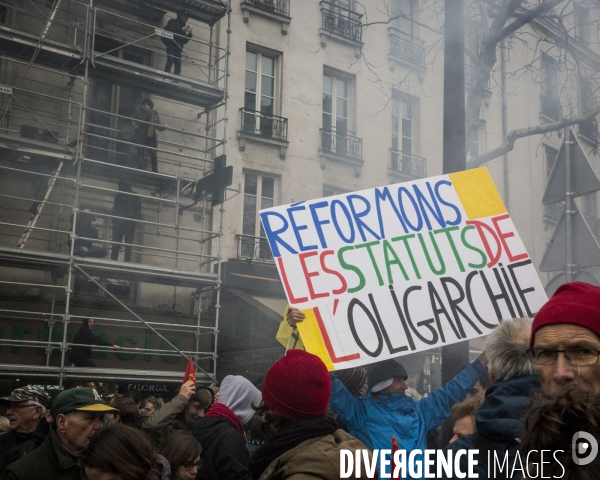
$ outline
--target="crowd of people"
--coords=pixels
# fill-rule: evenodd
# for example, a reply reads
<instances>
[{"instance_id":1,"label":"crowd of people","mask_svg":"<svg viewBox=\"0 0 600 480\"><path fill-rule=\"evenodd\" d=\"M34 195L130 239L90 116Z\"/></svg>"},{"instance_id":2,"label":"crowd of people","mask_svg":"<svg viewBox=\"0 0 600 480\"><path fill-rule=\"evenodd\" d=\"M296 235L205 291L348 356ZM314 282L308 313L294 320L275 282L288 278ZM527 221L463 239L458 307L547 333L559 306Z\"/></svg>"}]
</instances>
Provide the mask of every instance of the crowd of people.
<instances>
[{"instance_id":1,"label":"crowd of people","mask_svg":"<svg viewBox=\"0 0 600 480\"><path fill-rule=\"evenodd\" d=\"M446 429L450 440L443 452L477 449L475 472L479 478L534 478L520 460L544 465L543 451L556 452L553 462L546 461L545 479L588 480L600 478L600 458L578 463L573 438L582 431L598 441L600 434L600 288L577 282L562 286L534 318L504 321L488 336L485 352L447 384L421 400L407 386L408 372L396 358L330 374L320 358L302 350L290 350L271 366L259 388L243 376L226 376L218 387L185 382L169 402L157 397L141 399L135 390L102 398L93 387L73 388L53 396L33 386L19 387L0 401L7 409L7 432L0 436L0 480L64 479L113 480L215 480L340 479L340 451L367 452L397 448L408 452L441 447L434 444L444 437L427 435L437 429ZM485 460L491 454L507 459L508 470L498 477ZM363 468L355 478L391 478L391 464L383 465L372 477ZM290 309L286 321L293 326L304 319L301 311ZM467 472L467 454L460 457L461 471ZM458 473L453 477L443 470L442 478L465 478Z\"/></svg>"}]
</instances>

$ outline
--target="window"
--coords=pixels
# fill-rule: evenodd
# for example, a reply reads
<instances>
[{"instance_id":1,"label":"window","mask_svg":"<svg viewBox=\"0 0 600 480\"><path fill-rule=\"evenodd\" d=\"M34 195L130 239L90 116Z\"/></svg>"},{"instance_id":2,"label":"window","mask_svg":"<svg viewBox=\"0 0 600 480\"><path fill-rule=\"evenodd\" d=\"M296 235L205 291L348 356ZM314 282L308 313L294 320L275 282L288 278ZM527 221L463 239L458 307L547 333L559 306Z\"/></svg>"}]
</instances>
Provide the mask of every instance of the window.
<instances>
[{"instance_id":1,"label":"window","mask_svg":"<svg viewBox=\"0 0 600 480\"><path fill-rule=\"evenodd\" d=\"M549 181L551 173L557 158L558 152L557 150L546 145L544 146L545 160L545 174L546 183Z\"/></svg>"},{"instance_id":2,"label":"window","mask_svg":"<svg viewBox=\"0 0 600 480\"><path fill-rule=\"evenodd\" d=\"M129 119L116 117L109 113L115 113L126 117L130 116L138 110L144 95L138 88L118 85L102 79L94 79L90 99L90 110L88 119L90 136L88 140L86 157L103 161L113 161L118 164L125 164L130 154L130 146L114 142L98 137L112 137L129 142L132 125ZM108 54L139 64L149 64L149 57L140 52L121 48ZM114 41L97 36L95 42L95 49L100 52L112 50L117 47Z\"/></svg>"},{"instance_id":3,"label":"window","mask_svg":"<svg viewBox=\"0 0 600 480\"><path fill-rule=\"evenodd\" d=\"M275 188L276 180L274 177L251 173L245 173L244 178L244 200L243 209L242 232L241 254L242 258L246 258L271 259L270 249L266 240L260 240L266 238L265 232L259 219L259 211L274 206L276 201L275 196L276 193Z\"/></svg>"},{"instance_id":4,"label":"window","mask_svg":"<svg viewBox=\"0 0 600 480\"><path fill-rule=\"evenodd\" d=\"M543 78L543 94L547 97L553 99L558 99L558 81L557 62L551 57L545 54L542 54Z\"/></svg>"},{"instance_id":5,"label":"window","mask_svg":"<svg viewBox=\"0 0 600 480\"><path fill-rule=\"evenodd\" d=\"M562 108L558 100L558 68L556 60L546 54L542 54L542 85L541 108L541 113L552 120L558 120L562 115Z\"/></svg>"},{"instance_id":6,"label":"window","mask_svg":"<svg viewBox=\"0 0 600 480\"><path fill-rule=\"evenodd\" d=\"M580 98L581 96L580 105L580 113L583 114L587 113L597 108L598 102L596 97L594 94L594 90L591 82L581 77L579 80ZM598 139L598 124L595 117L587 121L580 123L578 127L579 133L594 143L596 143Z\"/></svg>"},{"instance_id":7,"label":"window","mask_svg":"<svg viewBox=\"0 0 600 480\"><path fill-rule=\"evenodd\" d=\"M597 196L595 191L594 193L589 193L583 196L582 202L583 206L583 213L589 216L594 218L598 218Z\"/></svg>"},{"instance_id":8,"label":"window","mask_svg":"<svg viewBox=\"0 0 600 480\"><path fill-rule=\"evenodd\" d=\"M397 30L411 37L417 36L414 20L415 20L415 0L392 0L391 5L391 11L393 22L393 27Z\"/></svg>"},{"instance_id":9,"label":"window","mask_svg":"<svg viewBox=\"0 0 600 480\"><path fill-rule=\"evenodd\" d=\"M0 5L0 23L5 24L6 24L7 16L7 7L3 5Z\"/></svg>"},{"instance_id":10,"label":"window","mask_svg":"<svg viewBox=\"0 0 600 480\"><path fill-rule=\"evenodd\" d=\"M352 152L353 148L348 139L348 136L354 133L349 130L350 120L349 95L350 87L350 79L324 73L323 78L322 136L322 150L340 155L345 156Z\"/></svg>"},{"instance_id":11,"label":"window","mask_svg":"<svg viewBox=\"0 0 600 480\"><path fill-rule=\"evenodd\" d=\"M396 152L401 152L409 159L413 152L413 111L411 103L397 98L392 99L392 150ZM392 167L398 168L398 165L392 165Z\"/></svg>"},{"instance_id":12,"label":"window","mask_svg":"<svg viewBox=\"0 0 600 480\"><path fill-rule=\"evenodd\" d=\"M246 51L246 58L245 83L245 90L244 107L246 110L259 112L266 116L271 116L274 114L275 102L275 57L261 53Z\"/></svg>"},{"instance_id":13,"label":"window","mask_svg":"<svg viewBox=\"0 0 600 480\"><path fill-rule=\"evenodd\" d=\"M323 6L322 11L323 15L322 20L322 26L323 30L330 32L356 42L361 42L362 38L362 26L361 19L362 15L358 14L355 9L355 0L332 0L328 1L322 0L321 3Z\"/></svg>"},{"instance_id":14,"label":"window","mask_svg":"<svg viewBox=\"0 0 600 480\"><path fill-rule=\"evenodd\" d=\"M323 197L328 197L346 193L349 191L335 186L327 185L323 185Z\"/></svg>"},{"instance_id":15,"label":"window","mask_svg":"<svg viewBox=\"0 0 600 480\"><path fill-rule=\"evenodd\" d=\"M589 36L590 32L589 27L589 22L590 22L588 10L576 4L573 4L574 23L575 29L575 38L583 43L587 45L589 42Z\"/></svg>"},{"instance_id":16,"label":"window","mask_svg":"<svg viewBox=\"0 0 600 480\"><path fill-rule=\"evenodd\" d=\"M486 148L486 125L485 121L480 120L475 131L467 132L468 137L467 152L471 160L472 160L480 156L481 153L485 152Z\"/></svg>"}]
</instances>

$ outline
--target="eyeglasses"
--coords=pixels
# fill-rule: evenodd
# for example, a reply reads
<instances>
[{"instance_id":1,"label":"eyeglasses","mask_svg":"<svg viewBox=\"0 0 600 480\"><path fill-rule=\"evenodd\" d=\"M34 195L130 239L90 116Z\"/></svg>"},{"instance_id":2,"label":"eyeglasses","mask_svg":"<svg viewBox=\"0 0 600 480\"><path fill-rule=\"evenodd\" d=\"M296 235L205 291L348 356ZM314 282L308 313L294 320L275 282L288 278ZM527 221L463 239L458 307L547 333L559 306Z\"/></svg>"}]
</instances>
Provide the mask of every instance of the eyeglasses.
<instances>
[{"instance_id":1,"label":"eyeglasses","mask_svg":"<svg viewBox=\"0 0 600 480\"><path fill-rule=\"evenodd\" d=\"M551 365L556 362L559 353L563 353L568 361L575 366L588 366L597 364L598 362L600 351L591 348L579 347L574 347L562 350L541 348L531 348L527 350L527 353L532 362L537 365Z\"/></svg>"},{"instance_id":2,"label":"eyeglasses","mask_svg":"<svg viewBox=\"0 0 600 480\"><path fill-rule=\"evenodd\" d=\"M203 460L201 460L197 462L187 462L182 464L183 467L187 470L191 470L195 467L199 469L200 469L201 466L203 462Z\"/></svg>"}]
</instances>

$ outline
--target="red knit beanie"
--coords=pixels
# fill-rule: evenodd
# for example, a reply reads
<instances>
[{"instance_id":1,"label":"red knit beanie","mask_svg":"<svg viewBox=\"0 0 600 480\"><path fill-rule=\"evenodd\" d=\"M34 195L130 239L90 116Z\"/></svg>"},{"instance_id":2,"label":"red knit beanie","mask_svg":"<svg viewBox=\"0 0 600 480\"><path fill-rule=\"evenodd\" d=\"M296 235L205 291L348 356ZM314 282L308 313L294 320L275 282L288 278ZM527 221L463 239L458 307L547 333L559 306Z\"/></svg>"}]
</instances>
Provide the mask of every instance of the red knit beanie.
<instances>
[{"instance_id":1,"label":"red knit beanie","mask_svg":"<svg viewBox=\"0 0 600 480\"><path fill-rule=\"evenodd\" d=\"M327 411L331 389L331 381L326 367L320 358L302 350L293 349L289 351L270 368L265 377L262 388L262 398L265 405L272 411L291 421L298 421L324 415Z\"/></svg>"},{"instance_id":2,"label":"red knit beanie","mask_svg":"<svg viewBox=\"0 0 600 480\"><path fill-rule=\"evenodd\" d=\"M550 325L563 324L577 325L591 330L600 338L600 288L584 282L571 282L560 286L551 298L538 312L533 321L530 342L530 346L533 346L536 331L543 327Z\"/></svg>"}]
</instances>

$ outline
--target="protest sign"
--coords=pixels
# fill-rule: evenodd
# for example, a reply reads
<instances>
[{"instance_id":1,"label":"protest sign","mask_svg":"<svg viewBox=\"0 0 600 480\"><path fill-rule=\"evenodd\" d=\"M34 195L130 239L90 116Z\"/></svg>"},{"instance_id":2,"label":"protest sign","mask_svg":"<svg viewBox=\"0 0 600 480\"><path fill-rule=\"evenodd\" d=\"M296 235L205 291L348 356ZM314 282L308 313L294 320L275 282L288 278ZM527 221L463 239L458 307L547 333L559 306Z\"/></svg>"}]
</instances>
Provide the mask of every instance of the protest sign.
<instances>
[{"instance_id":1,"label":"protest sign","mask_svg":"<svg viewBox=\"0 0 600 480\"><path fill-rule=\"evenodd\" d=\"M462 172L271 208L260 211L261 220L290 305L305 311L308 318L298 326L306 350L319 355L332 370L353 367L486 335L503 319L527 316L531 318L547 300L542 284L487 169L481 168Z\"/></svg>"}]
</instances>

